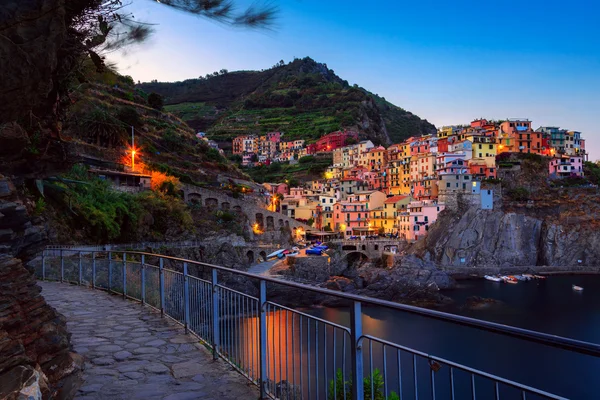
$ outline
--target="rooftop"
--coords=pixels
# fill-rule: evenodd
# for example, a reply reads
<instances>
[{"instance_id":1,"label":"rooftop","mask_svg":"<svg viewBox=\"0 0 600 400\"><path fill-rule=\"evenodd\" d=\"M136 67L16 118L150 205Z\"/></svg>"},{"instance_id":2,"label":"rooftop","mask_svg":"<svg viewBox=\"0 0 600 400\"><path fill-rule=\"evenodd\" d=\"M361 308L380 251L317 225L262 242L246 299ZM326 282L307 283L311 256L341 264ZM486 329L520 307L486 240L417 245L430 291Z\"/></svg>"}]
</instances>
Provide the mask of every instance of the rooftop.
<instances>
[{"instance_id":1,"label":"rooftop","mask_svg":"<svg viewBox=\"0 0 600 400\"><path fill-rule=\"evenodd\" d=\"M407 198L409 196L396 195L398 196L393 196L385 200L385 203L388 204L396 203L397 202Z\"/></svg>"}]
</instances>

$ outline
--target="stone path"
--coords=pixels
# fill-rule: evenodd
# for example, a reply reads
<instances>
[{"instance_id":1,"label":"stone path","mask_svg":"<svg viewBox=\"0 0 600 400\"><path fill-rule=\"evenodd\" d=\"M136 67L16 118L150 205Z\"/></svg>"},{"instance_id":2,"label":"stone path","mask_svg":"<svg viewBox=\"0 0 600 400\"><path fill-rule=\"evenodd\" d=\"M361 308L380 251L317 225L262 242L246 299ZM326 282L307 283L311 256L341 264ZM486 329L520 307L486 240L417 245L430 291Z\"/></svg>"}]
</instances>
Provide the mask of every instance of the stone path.
<instances>
[{"instance_id":1,"label":"stone path","mask_svg":"<svg viewBox=\"0 0 600 400\"><path fill-rule=\"evenodd\" d=\"M150 308L101 291L61 283L39 282L47 302L65 316L74 350L86 358L84 376L85 382L77 394L77 399L176 400L207 399L256 399L260 396L257 389L222 360L213 361L210 352L193 337L185 334L183 328Z\"/></svg>"}]
</instances>

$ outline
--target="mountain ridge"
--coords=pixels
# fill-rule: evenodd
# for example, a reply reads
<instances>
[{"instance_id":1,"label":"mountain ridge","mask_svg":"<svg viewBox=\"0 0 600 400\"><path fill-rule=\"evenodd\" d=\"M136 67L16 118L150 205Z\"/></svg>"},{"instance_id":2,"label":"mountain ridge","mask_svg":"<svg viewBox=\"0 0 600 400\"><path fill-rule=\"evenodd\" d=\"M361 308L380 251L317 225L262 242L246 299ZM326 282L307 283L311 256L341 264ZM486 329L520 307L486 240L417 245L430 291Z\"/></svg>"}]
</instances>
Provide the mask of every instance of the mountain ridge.
<instances>
[{"instance_id":1,"label":"mountain ridge","mask_svg":"<svg viewBox=\"0 0 600 400\"><path fill-rule=\"evenodd\" d=\"M341 129L352 129L358 131L363 139L369 139L378 144L388 144L401 141L407 138L435 132L435 126L428 122L357 85L351 85L337 75L323 63L319 63L307 57L302 59L296 59L286 65L282 60L271 68L260 71L223 71L203 77L176 82L150 82L138 84L137 87L148 93L155 92L164 97L166 109L184 120L195 129L207 132L208 136L217 141L227 149L232 138L241 134L262 134L269 131L283 131L289 139L304 139L308 142L314 141L324 134Z\"/></svg>"}]
</instances>

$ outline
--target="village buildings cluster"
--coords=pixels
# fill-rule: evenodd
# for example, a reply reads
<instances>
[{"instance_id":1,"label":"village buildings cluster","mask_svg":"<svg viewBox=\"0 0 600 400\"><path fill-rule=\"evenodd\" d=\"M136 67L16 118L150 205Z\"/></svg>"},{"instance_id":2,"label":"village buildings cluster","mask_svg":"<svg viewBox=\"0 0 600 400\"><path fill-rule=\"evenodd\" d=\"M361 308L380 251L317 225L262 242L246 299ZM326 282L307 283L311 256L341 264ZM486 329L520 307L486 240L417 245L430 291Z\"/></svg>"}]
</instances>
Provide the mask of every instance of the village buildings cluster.
<instances>
[{"instance_id":1,"label":"village buildings cluster","mask_svg":"<svg viewBox=\"0 0 600 400\"><path fill-rule=\"evenodd\" d=\"M293 161L308 155L325 152L330 152L352 141L358 141L358 133L351 131L336 131L323 136L314 143L305 146L305 140L293 140L287 141L283 140L281 132L271 132L261 136L255 135L239 136L233 139L232 151L234 155L238 155L242 157L242 166L251 166L258 163L267 165L273 162L284 162Z\"/></svg>"},{"instance_id":2,"label":"village buildings cluster","mask_svg":"<svg viewBox=\"0 0 600 400\"><path fill-rule=\"evenodd\" d=\"M239 137L234 142L234 154L244 154L250 149L261 157L279 156L279 161L289 159L289 154L299 157L320 152L332 152L333 162L321 180L313 181L300 188L288 188L286 184L264 184L270 194L281 193L280 197L273 196L273 207L292 218L310 222L315 229L340 233L346 237L385 234L411 241L424 237L441 212L460 195L484 209L493 209L493 191L481 187L482 182L492 182L499 176L497 156L503 153L527 153L550 157L548 169L550 178L560 178L570 176L583 176L583 163L586 159L585 142L580 133L553 127L532 128L532 122L527 119L514 119L498 122L479 119L466 126L447 126L439 128L436 134L410 138L403 142L388 147L376 146L369 140L359 141L355 132L336 132L324 136L315 143L307 146L301 141L282 142L280 133L268 134L263 137ZM271 140L275 145L260 145Z\"/></svg>"}]
</instances>

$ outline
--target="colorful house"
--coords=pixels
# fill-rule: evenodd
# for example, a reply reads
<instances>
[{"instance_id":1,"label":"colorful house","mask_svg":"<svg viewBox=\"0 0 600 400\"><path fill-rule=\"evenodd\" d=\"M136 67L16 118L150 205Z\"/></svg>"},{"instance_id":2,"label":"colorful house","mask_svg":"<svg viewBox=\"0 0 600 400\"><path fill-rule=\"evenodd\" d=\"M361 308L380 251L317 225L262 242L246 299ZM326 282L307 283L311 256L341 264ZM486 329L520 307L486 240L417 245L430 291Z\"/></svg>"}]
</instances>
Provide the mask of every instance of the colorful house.
<instances>
[{"instance_id":1,"label":"colorful house","mask_svg":"<svg viewBox=\"0 0 600 400\"><path fill-rule=\"evenodd\" d=\"M552 158L549 163L549 174L551 178L561 178L573 176L584 177L583 164L583 156L561 156Z\"/></svg>"}]
</instances>

